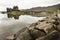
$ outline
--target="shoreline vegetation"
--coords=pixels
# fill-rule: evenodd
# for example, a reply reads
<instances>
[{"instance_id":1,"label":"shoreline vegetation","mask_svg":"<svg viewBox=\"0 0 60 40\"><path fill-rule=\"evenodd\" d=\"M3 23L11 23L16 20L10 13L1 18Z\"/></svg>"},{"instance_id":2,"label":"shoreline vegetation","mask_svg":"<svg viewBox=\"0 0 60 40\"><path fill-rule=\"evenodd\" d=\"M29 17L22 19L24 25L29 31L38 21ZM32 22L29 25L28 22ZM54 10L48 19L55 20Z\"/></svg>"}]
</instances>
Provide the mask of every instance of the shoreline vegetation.
<instances>
[{"instance_id":1,"label":"shoreline vegetation","mask_svg":"<svg viewBox=\"0 0 60 40\"><path fill-rule=\"evenodd\" d=\"M57 14L59 14L60 12L60 4L57 5L56 5L45 7L37 7L29 9L23 10L19 10L18 6L13 6L13 8L6 8L7 11L5 12L0 12L4 14L7 13L8 18L10 18L14 17L14 19L19 19L19 16L22 15L28 15L40 17L43 16L43 17L50 16Z\"/></svg>"}]
</instances>

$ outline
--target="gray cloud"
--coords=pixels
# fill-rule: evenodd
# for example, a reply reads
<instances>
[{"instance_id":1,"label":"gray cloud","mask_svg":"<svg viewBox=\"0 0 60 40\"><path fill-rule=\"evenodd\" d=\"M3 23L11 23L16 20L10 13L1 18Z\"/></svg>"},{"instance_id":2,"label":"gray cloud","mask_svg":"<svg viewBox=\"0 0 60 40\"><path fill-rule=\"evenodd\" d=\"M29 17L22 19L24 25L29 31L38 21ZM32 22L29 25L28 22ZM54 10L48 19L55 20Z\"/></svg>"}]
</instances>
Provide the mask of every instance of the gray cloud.
<instances>
[{"instance_id":1,"label":"gray cloud","mask_svg":"<svg viewBox=\"0 0 60 40\"><path fill-rule=\"evenodd\" d=\"M4 9L3 8L3 7L6 8L7 7L11 7L15 5L18 5L20 9L25 9L33 7L42 6L48 6L60 3L60 0L37 0L39 1L33 0L0 0L0 11L2 7L2 11L3 10L6 10Z\"/></svg>"}]
</instances>

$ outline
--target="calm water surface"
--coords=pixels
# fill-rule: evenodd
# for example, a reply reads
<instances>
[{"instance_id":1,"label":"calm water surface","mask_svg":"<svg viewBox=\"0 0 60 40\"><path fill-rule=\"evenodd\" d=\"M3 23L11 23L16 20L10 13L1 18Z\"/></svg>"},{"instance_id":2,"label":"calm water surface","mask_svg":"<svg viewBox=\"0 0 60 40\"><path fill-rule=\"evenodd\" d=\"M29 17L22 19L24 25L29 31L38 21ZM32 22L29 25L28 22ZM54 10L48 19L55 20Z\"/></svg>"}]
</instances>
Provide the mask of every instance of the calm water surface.
<instances>
[{"instance_id":1,"label":"calm water surface","mask_svg":"<svg viewBox=\"0 0 60 40\"><path fill-rule=\"evenodd\" d=\"M19 16L19 20L15 20L14 18L7 18L7 14L1 14L0 12L0 40L4 40L6 36L11 35L9 34L14 34L15 33L24 27L25 27L31 24L32 23L39 21L37 20L41 20L46 17L34 17L27 15L23 15Z\"/></svg>"}]
</instances>

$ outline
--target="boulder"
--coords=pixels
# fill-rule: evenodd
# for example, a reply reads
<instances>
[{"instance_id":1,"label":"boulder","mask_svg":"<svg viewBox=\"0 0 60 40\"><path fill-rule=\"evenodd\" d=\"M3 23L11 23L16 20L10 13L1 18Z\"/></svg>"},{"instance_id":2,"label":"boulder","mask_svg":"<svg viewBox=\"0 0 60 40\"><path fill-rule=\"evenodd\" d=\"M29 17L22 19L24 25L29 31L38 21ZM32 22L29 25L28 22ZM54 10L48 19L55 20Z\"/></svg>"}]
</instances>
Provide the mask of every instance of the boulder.
<instances>
[{"instance_id":1,"label":"boulder","mask_svg":"<svg viewBox=\"0 0 60 40\"><path fill-rule=\"evenodd\" d=\"M55 30L45 36L35 39L38 40L60 40L58 39L59 37L59 33L58 35L59 32Z\"/></svg>"}]
</instances>

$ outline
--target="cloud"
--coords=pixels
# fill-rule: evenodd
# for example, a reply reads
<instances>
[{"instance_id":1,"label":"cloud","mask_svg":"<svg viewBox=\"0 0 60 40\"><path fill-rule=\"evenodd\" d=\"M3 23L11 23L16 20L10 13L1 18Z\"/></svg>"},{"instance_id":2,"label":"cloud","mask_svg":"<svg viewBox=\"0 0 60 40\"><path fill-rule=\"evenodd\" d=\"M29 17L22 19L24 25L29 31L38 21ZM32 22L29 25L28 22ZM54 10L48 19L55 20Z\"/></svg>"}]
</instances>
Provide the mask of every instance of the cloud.
<instances>
[{"instance_id":1,"label":"cloud","mask_svg":"<svg viewBox=\"0 0 60 40\"><path fill-rule=\"evenodd\" d=\"M2 5L3 7L2 6L2 10L4 6L4 8L8 7L11 7L15 5L18 5L20 9L25 9L33 7L42 6L47 6L56 4L60 3L60 0L0 0L0 9Z\"/></svg>"}]
</instances>

